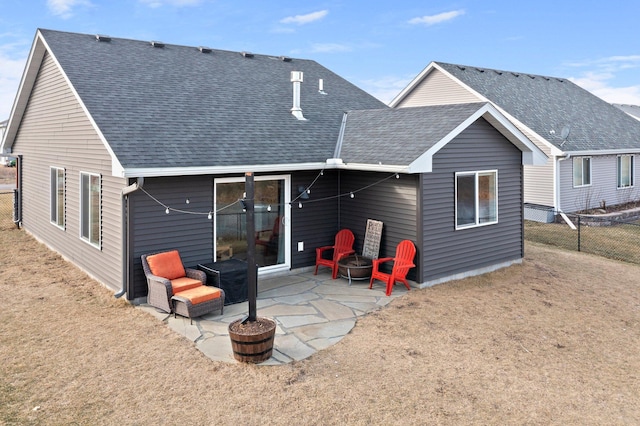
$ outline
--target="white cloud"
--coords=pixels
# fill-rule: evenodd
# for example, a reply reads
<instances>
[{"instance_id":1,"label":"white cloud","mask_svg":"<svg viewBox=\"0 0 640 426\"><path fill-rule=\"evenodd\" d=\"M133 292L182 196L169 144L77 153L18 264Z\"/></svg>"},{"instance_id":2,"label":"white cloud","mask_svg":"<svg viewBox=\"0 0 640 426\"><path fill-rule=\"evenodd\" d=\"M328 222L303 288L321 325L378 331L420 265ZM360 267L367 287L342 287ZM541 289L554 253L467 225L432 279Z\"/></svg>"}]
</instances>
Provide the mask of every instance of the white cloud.
<instances>
[{"instance_id":1,"label":"white cloud","mask_svg":"<svg viewBox=\"0 0 640 426\"><path fill-rule=\"evenodd\" d=\"M0 121L8 119L18 88L24 67L25 67L26 57L17 59L8 57L4 53L0 53ZM0 46L0 52L6 51L4 46Z\"/></svg>"},{"instance_id":2,"label":"white cloud","mask_svg":"<svg viewBox=\"0 0 640 426\"><path fill-rule=\"evenodd\" d=\"M54 15L62 17L64 19L70 18L73 14L72 9L78 6L89 6L92 4L87 0L47 0L47 5L49 9Z\"/></svg>"},{"instance_id":3,"label":"white cloud","mask_svg":"<svg viewBox=\"0 0 640 426\"><path fill-rule=\"evenodd\" d=\"M413 18L408 21L409 24L423 24L429 26L452 20L464 14L466 12L463 10L455 10L434 15L430 15L419 17Z\"/></svg>"},{"instance_id":4,"label":"white cloud","mask_svg":"<svg viewBox=\"0 0 640 426\"><path fill-rule=\"evenodd\" d=\"M180 7L187 6L194 6L200 4L202 0L140 0L141 3L146 5L152 8L158 8L167 5Z\"/></svg>"},{"instance_id":5,"label":"white cloud","mask_svg":"<svg viewBox=\"0 0 640 426\"><path fill-rule=\"evenodd\" d=\"M374 79L365 80L360 83L361 88L383 102L387 104L393 100L412 80L414 76L402 78L403 77L387 76L379 79L372 80Z\"/></svg>"},{"instance_id":6,"label":"white cloud","mask_svg":"<svg viewBox=\"0 0 640 426\"><path fill-rule=\"evenodd\" d=\"M312 45L312 52L319 53L329 53L344 52L348 52L352 50L352 48L346 45L339 44L335 43L318 43Z\"/></svg>"},{"instance_id":7,"label":"white cloud","mask_svg":"<svg viewBox=\"0 0 640 426\"><path fill-rule=\"evenodd\" d=\"M568 78L573 82L608 102L625 104L640 105L640 83L636 84L620 83L624 79L621 75L627 71L640 68L640 55L629 55L625 56L613 56L581 62L575 62L568 65L572 67L586 69L577 77ZM638 72L631 72L632 77L638 76Z\"/></svg>"},{"instance_id":8,"label":"white cloud","mask_svg":"<svg viewBox=\"0 0 640 426\"><path fill-rule=\"evenodd\" d=\"M280 20L280 23L287 24L293 24L302 25L317 21L323 18L328 14L328 10L322 10L320 11L314 12L304 15L289 16Z\"/></svg>"}]
</instances>

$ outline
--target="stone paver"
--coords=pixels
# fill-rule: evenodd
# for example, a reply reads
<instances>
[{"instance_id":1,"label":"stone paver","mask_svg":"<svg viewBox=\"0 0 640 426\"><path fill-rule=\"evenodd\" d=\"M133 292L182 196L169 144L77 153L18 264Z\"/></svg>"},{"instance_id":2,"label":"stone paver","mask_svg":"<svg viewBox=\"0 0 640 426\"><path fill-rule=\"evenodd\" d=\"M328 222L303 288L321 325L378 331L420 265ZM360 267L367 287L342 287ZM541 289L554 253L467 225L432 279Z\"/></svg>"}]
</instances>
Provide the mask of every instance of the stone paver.
<instances>
[{"instance_id":1,"label":"stone paver","mask_svg":"<svg viewBox=\"0 0 640 426\"><path fill-rule=\"evenodd\" d=\"M392 295L388 297L384 294L384 286L378 284L372 289L368 289L368 282L353 282L350 286L348 280L340 278L332 280L328 271L322 271L316 276L309 272L259 279L257 307L258 316L274 319L277 325L272 357L259 365L281 365L306 358L319 351L337 343L352 330L356 323L357 318L388 304L393 299L407 293L405 286L395 286ZM193 325L188 318L178 317L161 312L147 304L139 307L166 324L175 332L194 342L197 348L213 361L230 362L235 363L228 331L228 323L248 315L248 301L225 306L223 314L214 313L193 319Z\"/></svg>"}]
</instances>

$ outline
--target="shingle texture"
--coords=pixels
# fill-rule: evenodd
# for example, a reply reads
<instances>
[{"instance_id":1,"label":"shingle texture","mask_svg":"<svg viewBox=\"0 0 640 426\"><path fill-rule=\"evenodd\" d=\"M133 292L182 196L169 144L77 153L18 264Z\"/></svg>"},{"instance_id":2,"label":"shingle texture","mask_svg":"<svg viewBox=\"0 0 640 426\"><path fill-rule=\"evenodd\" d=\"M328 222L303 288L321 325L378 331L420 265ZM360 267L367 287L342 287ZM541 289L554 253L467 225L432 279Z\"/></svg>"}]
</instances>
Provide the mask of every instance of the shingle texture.
<instances>
[{"instance_id":1,"label":"shingle texture","mask_svg":"<svg viewBox=\"0 0 640 426\"><path fill-rule=\"evenodd\" d=\"M359 163L407 166L444 138L458 126L481 108L485 103L444 105L391 109L350 111L347 116L341 151L339 157L346 163L354 162Z\"/></svg>"},{"instance_id":2,"label":"shingle texture","mask_svg":"<svg viewBox=\"0 0 640 426\"><path fill-rule=\"evenodd\" d=\"M617 108L566 79L521 73L436 62L436 64L516 118L544 138L558 147L562 144L562 128L570 128L570 134L561 148L564 152L633 149L640 149L640 123Z\"/></svg>"},{"instance_id":3,"label":"shingle texture","mask_svg":"<svg viewBox=\"0 0 640 426\"><path fill-rule=\"evenodd\" d=\"M324 161L333 156L344 111L356 109L385 108L383 103L314 61L296 59L286 62L275 56L258 55L248 58L237 52L215 50L203 54L198 48L166 44L162 47L153 47L150 42L113 38L109 42L97 41L95 36L47 30L40 30L48 46L82 100L118 159L125 168L157 168L188 166L217 166L286 164ZM301 71L305 74L301 90L301 105L306 121L299 121L291 114L292 94L291 71ZM318 79L323 79L325 95L318 93Z\"/></svg>"}]
</instances>

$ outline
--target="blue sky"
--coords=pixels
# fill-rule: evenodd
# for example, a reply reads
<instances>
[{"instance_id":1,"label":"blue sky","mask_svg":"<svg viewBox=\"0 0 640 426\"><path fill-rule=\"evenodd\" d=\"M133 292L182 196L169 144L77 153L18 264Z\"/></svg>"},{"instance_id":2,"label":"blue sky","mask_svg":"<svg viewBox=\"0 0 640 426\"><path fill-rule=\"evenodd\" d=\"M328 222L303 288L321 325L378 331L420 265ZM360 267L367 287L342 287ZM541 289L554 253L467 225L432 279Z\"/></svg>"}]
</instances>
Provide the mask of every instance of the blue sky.
<instances>
[{"instance_id":1,"label":"blue sky","mask_svg":"<svg viewBox=\"0 0 640 426\"><path fill-rule=\"evenodd\" d=\"M640 40L637 29L640 18L640 0L593 1L540 0L533 2L490 0L399 0L392 2L349 0L308 1L211 0L0 0L0 121L8 118L36 29L42 28L194 46L203 45L218 49L297 57L316 61L387 103L433 60L437 61L568 78L610 102L640 105Z\"/></svg>"}]
</instances>

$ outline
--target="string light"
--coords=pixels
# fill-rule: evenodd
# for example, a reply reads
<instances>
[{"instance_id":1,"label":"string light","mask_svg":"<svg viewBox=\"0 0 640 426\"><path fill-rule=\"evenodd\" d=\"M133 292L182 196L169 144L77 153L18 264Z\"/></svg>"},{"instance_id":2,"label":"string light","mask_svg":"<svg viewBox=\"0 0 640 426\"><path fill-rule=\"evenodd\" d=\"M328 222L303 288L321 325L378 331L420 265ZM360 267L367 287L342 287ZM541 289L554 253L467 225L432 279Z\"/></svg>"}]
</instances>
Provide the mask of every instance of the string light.
<instances>
[{"instance_id":1,"label":"string light","mask_svg":"<svg viewBox=\"0 0 640 426\"><path fill-rule=\"evenodd\" d=\"M206 215L209 220L213 220L213 214L229 208L237 204L241 204L243 208L243 212L246 212L246 204L244 199L239 199L219 209L206 212L198 212L173 208L163 203L148 192L143 188L139 189L158 204L165 208L165 214L170 214L171 211L180 213L196 215ZM315 199L305 200L305 202L317 202L340 198L348 195L353 199L356 193L368 189L394 177L399 180L400 176L399 173L394 173L380 180L358 189L345 193L327 197ZM303 208L302 202L298 200L302 194L311 194L311 187L315 184L319 177L324 175L324 170L321 170L319 173L309 186L299 195L287 204L291 205L297 201L299 210ZM267 211L271 212L273 208L270 203L267 207ZM190 198L185 199L186 204L190 204ZM246 198L246 193L243 193L243 197ZM279 207L284 204L275 204Z\"/></svg>"}]
</instances>

